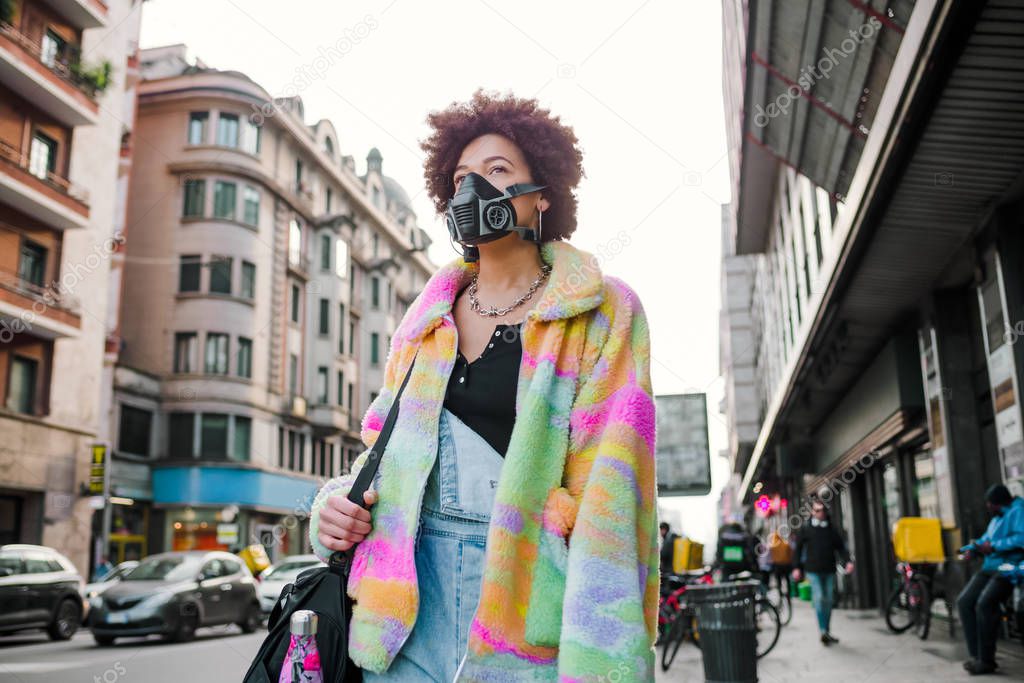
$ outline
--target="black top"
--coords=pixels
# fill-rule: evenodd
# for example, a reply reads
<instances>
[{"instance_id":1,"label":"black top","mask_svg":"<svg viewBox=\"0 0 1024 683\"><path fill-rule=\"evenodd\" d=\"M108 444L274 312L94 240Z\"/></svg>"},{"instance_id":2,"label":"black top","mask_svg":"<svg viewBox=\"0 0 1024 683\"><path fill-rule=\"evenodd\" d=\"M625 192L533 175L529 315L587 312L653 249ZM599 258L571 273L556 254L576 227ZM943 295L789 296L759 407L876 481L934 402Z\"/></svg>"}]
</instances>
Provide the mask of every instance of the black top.
<instances>
[{"instance_id":1,"label":"black top","mask_svg":"<svg viewBox=\"0 0 1024 683\"><path fill-rule=\"evenodd\" d=\"M850 556L842 537L831 521L825 526L817 526L810 520L806 520L800 530L795 554L798 567L807 572L818 573L834 573L837 558L844 564L850 561Z\"/></svg>"},{"instance_id":2,"label":"black top","mask_svg":"<svg viewBox=\"0 0 1024 683\"><path fill-rule=\"evenodd\" d=\"M471 363L459 351L448 383L444 406L484 439L502 456L506 454L516 416L516 400L519 372L522 354L521 324L496 324L490 341L480 356Z\"/></svg>"}]
</instances>

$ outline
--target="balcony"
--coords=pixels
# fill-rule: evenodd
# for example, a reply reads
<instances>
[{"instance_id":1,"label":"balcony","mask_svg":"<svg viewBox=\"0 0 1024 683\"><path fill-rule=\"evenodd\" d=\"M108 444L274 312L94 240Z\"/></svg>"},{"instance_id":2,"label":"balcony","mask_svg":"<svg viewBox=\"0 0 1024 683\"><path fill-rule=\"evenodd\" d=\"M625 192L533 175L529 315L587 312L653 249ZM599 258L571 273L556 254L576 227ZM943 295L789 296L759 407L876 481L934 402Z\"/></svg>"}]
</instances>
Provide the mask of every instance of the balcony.
<instances>
[{"instance_id":1,"label":"balcony","mask_svg":"<svg viewBox=\"0 0 1024 683\"><path fill-rule=\"evenodd\" d=\"M84 227L88 224L89 215L88 196L86 190L75 185L62 176L48 171L43 175L31 171L30 157L6 140L0 139L0 204L7 204L47 225L61 229Z\"/></svg>"},{"instance_id":2,"label":"balcony","mask_svg":"<svg viewBox=\"0 0 1024 683\"><path fill-rule=\"evenodd\" d=\"M309 257L303 254L290 253L288 257L288 270L293 274L303 279L308 279L310 271L310 261Z\"/></svg>"},{"instance_id":3,"label":"balcony","mask_svg":"<svg viewBox=\"0 0 1024 683\"><path fill-rule=\"evenodd\" d=\"M0 23L0 82L67 126L90 125L98 122L98 105L96 100L100 92L96 79L85 75L81 68L75 68L68 62L55 58L50 65L43 61L41 46L8 24Z\"/></svg>"},{"instance_id":4,"label":"balcony","mask_svg":"<svg viewBox=\"0 0 1024 683\"><path fill-rule=\"evenodd\" d=\"M77 28L84 29L101 27L107 25L108 7L102 0L44 0L47 4L55 9Z\"/></svg>"},{"instance_id":5,"label":"balcony","mask_svg":"<svg viewBox=\"0 0 1024 683\"><path fill-rule=\"evenodd\" d=\"M79 301L69 293L61 290L58 284L47 287L41 287L25 280L16 273L0 270L0 317L12 332L30 331L36 336L48 339L75 336L81 327L80 306Z\"/></svg>"}]
</instances>

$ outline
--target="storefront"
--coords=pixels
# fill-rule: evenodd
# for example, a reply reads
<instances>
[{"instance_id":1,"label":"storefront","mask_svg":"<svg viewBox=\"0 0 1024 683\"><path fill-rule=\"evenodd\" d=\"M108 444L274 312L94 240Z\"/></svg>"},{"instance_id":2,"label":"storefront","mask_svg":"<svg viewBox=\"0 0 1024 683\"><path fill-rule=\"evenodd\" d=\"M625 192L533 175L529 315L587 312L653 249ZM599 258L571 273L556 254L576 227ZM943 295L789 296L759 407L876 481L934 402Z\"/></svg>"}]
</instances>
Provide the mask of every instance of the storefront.
<instances>
[{"instance_id":1,"label":"storefront","mask_svg":"<svg viewBox=\"0 0 1024 683\"><path fill-rule=\"evenodd\" d=\"M317 489L317 481L310 477L286 475L249 468L204 465L195 467L154 467L153 486L155 503L163 512L163 547L168 550L222 550L234 552L254 543L262 544L273 562L287 555L308 552L308 516L311 503Z\"/></svg>"}]
</instances>

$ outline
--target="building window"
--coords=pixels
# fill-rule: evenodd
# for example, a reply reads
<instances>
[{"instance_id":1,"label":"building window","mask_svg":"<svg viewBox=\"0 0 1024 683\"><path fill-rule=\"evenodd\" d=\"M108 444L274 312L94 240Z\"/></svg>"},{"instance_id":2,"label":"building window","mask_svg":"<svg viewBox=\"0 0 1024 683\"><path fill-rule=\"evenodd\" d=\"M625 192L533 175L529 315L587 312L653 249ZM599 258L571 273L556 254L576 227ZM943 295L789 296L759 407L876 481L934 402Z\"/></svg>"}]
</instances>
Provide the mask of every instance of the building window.
<instances>
[{"instance_id":1,"label":"building window","mask_svg":"<svg viewBox=\"0 0 1024 683\"><path fill-rule=\"evenodd\" d=\"M63 58L67 45L66 41L58 35L52 29L47 29L41 39L40 52L40 59L47 67L54 68L57 66L58 60Z\"/></svg>"},{"instance_id":2,"label":"building window","mask_svg":"<svg viewBox=\"0 0 1024 683\"><path fill-rule=\"evenodd\" d=\"M349 348L349 356L354 354L355 323L350 320L348 328Z\"/></svg>"},{"instance_id":3,"label":"building window","mask_svg":"<svg viewBox=\"0 0 1024 683\"><path fill-rule=\"evenodd\" d=\"M289 359L289 391L292 396L298 395L298 356L295 354L290 354Z\"/></svg>"},{"instance_id":4,"label":"building window","mask_svg":"<svg viewBox=\"0 0 1024 683\"><path fill-rule=\"evenodd\" d=\"M246 462L250 459L251 443L251 418L246 417L234 416L234 441L232 450L233 460Z\"/></svg>"},{"instance_id":5,"label":"building window","mask_svg":"<svg viewBox=\"0 0 1024 683\"><path fill-rule=\"evenodd\" d=\"M295 469L296 461L296 432L289 430L288 435L288 454L287 467L293 470Z\"/></svg>"},{"instance_id":6,"label":"building window","mask_svg":"<svg viewBox=\"0 0 1024 683\"><path fill-rule=\"evenodd\" d=\"M206 374L228 374L228 335L220 333L208 333L206 337L206 343L205 362L204 369Z\"/></svg>"},{"instance_id":7,"label":"building window","mask_svg":"<svg viewBox=\"0 0 1024 683\"><path fill-rule=\"evenodd\" d=\"M236 187L235 183L217 180L215 184L214 209L214 216L218 218L234 220L236 209Z\"/></svg>"},{"instance_id":8,"label":"building window","mask_svg":"<svg viewBox=\"0 0 1024 683\"><path fill-rule=\"evenodd\" d=\"M25 414L35 414L36 390L39 364L37 360L20 356L13 356L10 365L8 383L8 393L6 399L6 405L9 410Z\"/></svg>"},{"instance_id":9,"label":"building window","mask_svg":"<svg viewBox=\"0 0 1024 683\"><path fill-rule=\"evenodd\" d=\"M345 304L339 304L339 322L338 326L339 332L338 353L343 354L344 352L344 344L345 336L344 332L345 320Z\"/></svg>"},{"instance_id":10,"label":"building window","mask_svg":"<svg viewBox=\"0 0 1024 683\"><path fill-rule=\"evenodd\" d=\"M179 292L200 292L201 257L197 255L181 255L179 263Z\"/></svg>"},{"instance_id":11,"label":"building window","mask_svg":"<svg viewBox=\"0 0 1024 683\"><path fill-rule=\"evenodd\" d=\"M241 124L241 149L250 154L257 155L261 149L261 128L252 123L247 117Z\"/></svg>"},{"instance_id":12,"label":"building window","mask_svg":"<svg viewBox=\"0 0 1024 683\"><path fill-rule=\"evenodd\" d=\"M120 410L120 418L118 448L120 452L146 457L150 456L150 439L152 415L151 411L146 410L127 405L121 403Z\"/></svg>"},{"instance_id":13,"label":"building window","mask_svg":"<svg viewBox=\"0 0 1024 683\"><path fill-rule=\"evenodd\" d=\"M247 338L239 337L238 342L237 366L236 371L239 377L251 378L252 374L252 340Z\"/></svg>"},{"instance_id":14,"label":"building window","mask_svg":"<svg viewBox=\"0 0 1024 683\"><path fill-rule=\"evenodd\" d=\"M352 382L349 382L347 386L347 404L351 415L355 408L353 404L354 390L354 386Z\"/></svg>"},{"instance_id":15,"label":"building window","mask_svg":"<svg viewBox=\"0 0 1024 683\"><path fill-rule=\"evenodd\" d=\"M255 295L255 275L256 265L250 262L243 261L241 265L241 280L240 295L245 298L253 299Z\"/></svg>"},{"instance_id":16,"label":"building window","mask_svg":"<svg viewBox=\"0 0 1024 683\"><path fill-rule=\"evenodd\" d=\"M253 226L258 226L259 222L260 194L257 188L252 186L246 185L243 192L243 221L247 224Z\"/></svg>"},{"instance_id":17,"label":"building window","mask_svg":"<svg viewBox=\"0 0 1024 683\"><path fill-rule=\"evenodd\" d=\"M301 228L297 220L293 218L290 222L289 229L289 263L296 266L301 266L301 249L302 233Z\"/></svg>"},{"instance_id":18,"label":"building window","mask_svg":"<svg viewBox=\"0 0 1024 683\"><path fill-rule=\"evenodd\" d=\"M336 390L337 394L336 399L337 406L344 406L344 375L343 371L337 371L337 377Z\"/></svg>"},{"instance_id":19,"label":"building window","mask_svg":"<svg viewBox=\"0 0 1024 683\"><path fill-rule=\"evenodd\" d=\"M56 171L57 141L40 132L36 132L33 136L30 150L29 171L38 178L46 180L50 174Z\"/></svg>"},{"instance_id":20,"label":"building window","mask_svg":"<svg viewBox=\"0 0 1024 683\"><path fill-rule=\"evenodd\" d=\"M303 170L303 165L302 160L297 158L295 164L295 189L296 193L301 192L302 188Z\"/></svg>"},{"instance_id":21,"label":"building window","mask_svg":"<svg viewBox=\"0 0 1024 683\"><path fill-rule=\"evenodd\" d=\"M291 321L295 323L299 323L300 315L299 309L300 305L300 290L297 285L293 284L291 288Z\"/></svg>"},{"instance_id":22,"label":"building window","mask_svg":"<svg viewBox=\"0 0 1024 683\"><path fill-rule=\"evenodd\" d=\"M47 251L44 247L26 240L22 242L18 270L19 277L22 282L40 287L44 285Z\"/></svg>"},{"instance_id":23,"label":"building window","mask_svg":"<svg viewBox=\"0 0 1024 683\"><path fill-rule=\"evenodd\" d=\"M321 404L325 404L329 402L328 391L328 368L323 366L318 368L317 383L317 402Z\"/></svg>"},{"instance_id":24,"label":"building window","mask_svg":"<svg viewBox=\"0 0 1024 683\"><path fill-rule=\"evenodd\" d=\"M371 365L375 365L379 364L379 334L376 332L372 332L370 336L370 361Z\"/></svg>"},{"instance_id":25,"label":"building window","mask_svg":"<svg viewBox=\"0 0 1024 683\"><path fill-rule=\"evenodd\" d=\"M215 413L203 413L201 417L200 440L200 456L204 458L212 458L216 459L225 458L228 452L228 415Z\"/></svg>"},{"instance_id":26,"label":"building window","mask_svg":"<svg viewBox=\"0 0 1024 683\"><path fill-rule=\"evenodd\" d=\"M298 434L298 457L297 470L301 472L305 469L304 465L305 445L305 434Z\"/></svg>"},{"instance_id":27,"label":"building window","mask_svg":"<svg viewBox=\"0 0 1024 683\"><path fill-rule=\"evenodd\" d=\"M380 307L380 279L376 276L371 276L371 304L372 308L376 309Z\"/></svg>"},{"instance_id":28,"label":"building window","mask_svg":"<svg viewBox=\"0 0 1024 683\"><path fill-rule=\"evenodd\" d=\"M217 145L235 148L239 147L239 119L237 115L221 113L218 118L217 139Z\"/></svg>"},{"instance_id":29,"label":"building window","mask_svg":"<svg viewBox=\"0 0 1024 683\"><path fill-rule=\"evenodd\" d=\"M322 297L319 302L319 335L329 335L329 307L330 303L328 299Z\"/></svg>"},{"instance_id":30,"label":"building window","mask_svg":"<svg viewBox=\"0 0 1024 683\"><path fill-rule=\"evenodd\" d=\"M210 263L210 292L214 293L231 294L231 280L233 259L229 257L219 256L212 256Z\"/></svg>"},{"instance_id":31,"label":"building window","mask_svg":"<svg viewBox=\"0 0 1024 683\"><path fill-rule=\"evenodd\" d=\"M372 246L373 258L379 258L379 235L374 232L372 242L373 248Z\"/></svg>"},{"instance_id":32,"label":"building window","mask_svg":"<svg viewBox=\"0 0 1024 683\"><path fill-rule=\"evenodd\" d=\"M326 271L330 271L331 267L331 239L330 235L325 234L321 236L321 270Z\"/></svg>"},{"instance_id":33,"label":"building window","mask_svg":"<svg viewBox=\"0 0 1024 683\"><path fill-rule=\"evenodd\" d=\"M183 216L189 217L204 216L205 192L206 183L205 179L187 179L184 184L184 203Z\"/></svg>"},{"instance_id":34,"label":"building window","mask_svg":"<svg viewBox=\"0 0 1024 683\"><path fill-rule=\"evenodd\" d=\"M191 373L195 371L195 358L197 347L197 334L194 332L183 332L175 334L174 373Z\"/></svg>"},{"instance_id":35,"label":"building window","mask_svg":"<svg viewBox=\"0 0 1024 683\"><path fill-rule=\"evenodd\" d=\"M206 143L207 135L207 128L209 116L208 112L190 112L188 132L188 143L191 145L200 145Z\"/></svg>"},{"instance_id":36,"label":"building window","mask_svg":"<svg viewBox=\"0 0 1024 683\"><path fill-rule=\"evenodd\" d=\"M171 413L169 417L169 434L168 457L172 459L194 458L194 435L195 415L191 413Z\"/></svg>"},{"instance_id":37,"label":"building window","mask_svg":"<svg viewBox=\"0 0 1024 683\"><path fill-rule=\"evenodd\" d=\"M382 200L381 202L382 196L380 190L376 186L372 186L372 203L379 209L383 210Z\"/></svg>"},{"instance_id":38,"label":"building window","mask_svg":"<svg viewBox=\"0 0 1024 683\"><path fill-rule=\"evenodd\" d=\"M329 186L325 191L325 213L330 213L332 209L332 190Z\"/></svg>"},{"instance_id":39,"label":"building window","mask_svg":"<svg viewBox=\"0 0 1024 683\"><path fill-rule=\"evenodd\" d=\"M342 279L346 278L348 271L348 244L342 239L335 240L335 272L338 277Z\"/></svg>"}]
</instances>

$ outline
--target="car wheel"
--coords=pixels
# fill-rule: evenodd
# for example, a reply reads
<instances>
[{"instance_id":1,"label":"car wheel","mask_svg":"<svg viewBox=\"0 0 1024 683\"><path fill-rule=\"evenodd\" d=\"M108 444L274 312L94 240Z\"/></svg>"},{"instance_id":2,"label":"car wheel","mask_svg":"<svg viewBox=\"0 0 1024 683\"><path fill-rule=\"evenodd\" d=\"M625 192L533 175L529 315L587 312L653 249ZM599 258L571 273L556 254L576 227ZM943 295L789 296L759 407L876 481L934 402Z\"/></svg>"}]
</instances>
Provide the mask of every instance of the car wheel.
<instances>
[{"instance_id":1,"label":"car wheel","mask_svg":"<svg viewBox=\"0 0 1024 683\"><path fill-rule=\"evenodd\" d=\"M81 612L72 599L65 599L58 606L54 620L50 625L47 630L49 636L52 640L59 641L70 639L79 628L81 621Z\"/></svg>"},{"instance_id":2,"label":"car wheel","mask_svg":"<svg viewBox=\"0 0 1024 683\"><path fill-rule=\"evenodd\" d=\"M187 642L194 639L196 630L198 626L198 613L193 607L191 610L187 609L183 610L177 630L172 635L172 639L176 642Z\"/></svg>"},{"instance_id":3,"label":"car wheel","mask_svg":"<svg viewBox=\"0 0 1024 683\"><path fill-rule=\"evenodd\" d=\"M93 637L97 645L104 647L113 645L115 640L115 636L103 635L93 633Z\"/></svg>"},{"instance_id":4,"label":"car wheel","mask_svg":"<svg viewBox=\"0 0 1024 683\"><path fill-rule=\"evenodd\" d=\"M247 634L255 632L259 627L262 621L262 612L258 603L251 603L245 613L243 621L237 623L243 632Z\"/></svg>"}]
</instances>

